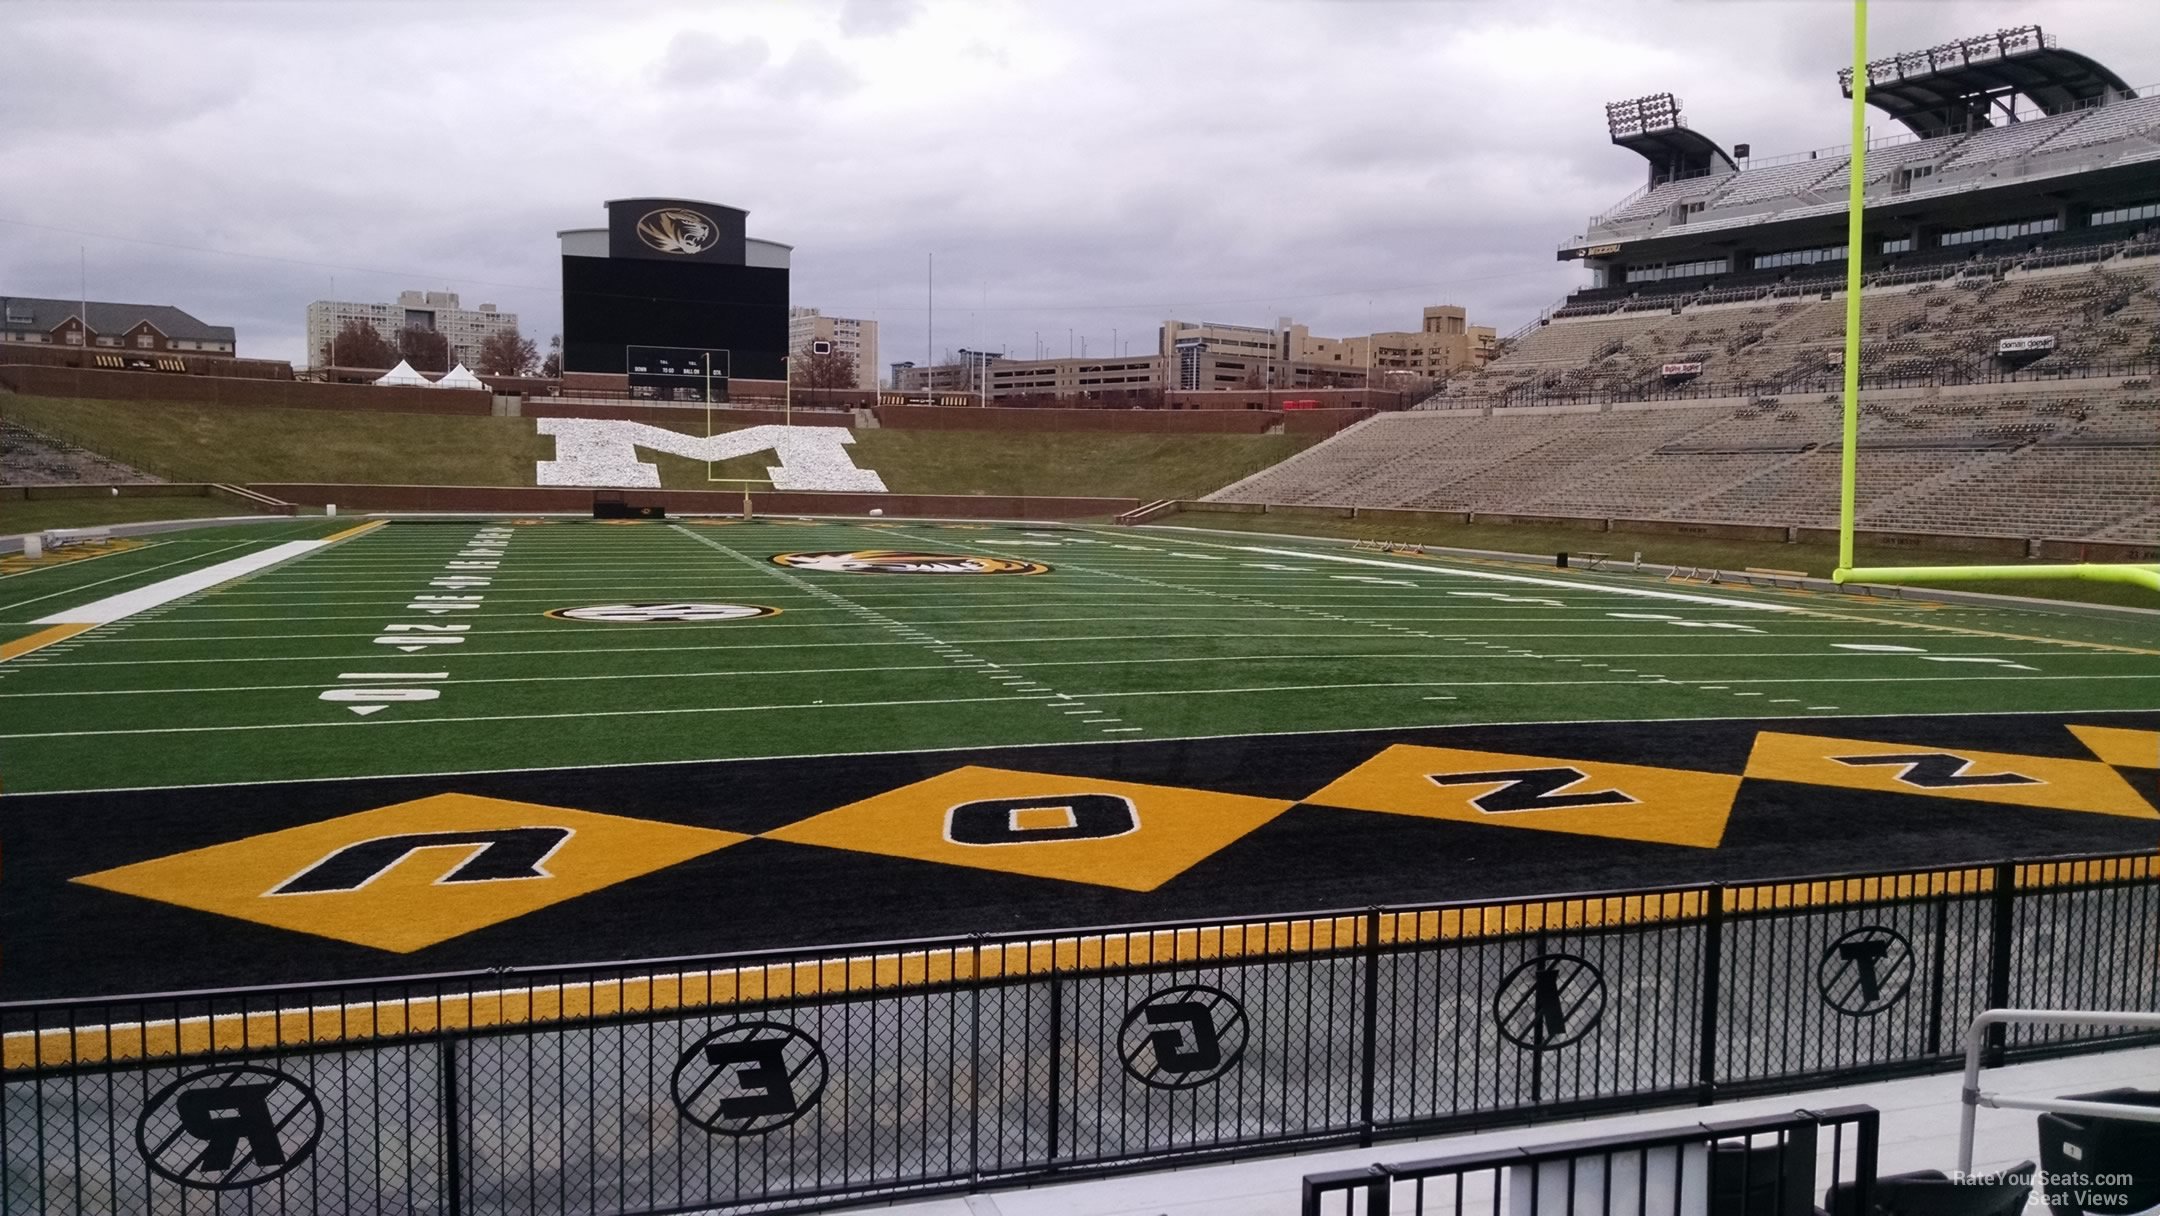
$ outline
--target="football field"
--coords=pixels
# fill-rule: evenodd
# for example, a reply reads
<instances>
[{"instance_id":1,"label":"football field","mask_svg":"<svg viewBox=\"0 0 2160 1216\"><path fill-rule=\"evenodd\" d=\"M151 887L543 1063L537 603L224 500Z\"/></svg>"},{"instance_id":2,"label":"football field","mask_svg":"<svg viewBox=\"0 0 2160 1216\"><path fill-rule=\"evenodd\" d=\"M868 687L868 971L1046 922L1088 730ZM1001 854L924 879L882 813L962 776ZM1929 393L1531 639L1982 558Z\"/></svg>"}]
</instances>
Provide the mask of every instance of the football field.
<instances>
[{"instance_id":1,"label":"football field","mask_svg":"<svg viewBox=\"0 0 2160 1216\"><path fill-rule=\"evenodd\" d=\"M2048 614L1662 584L1652 579L1364 553L1278 539L1093 528L711 521L631 525L458 522L379 526L260 571L111 622L0 665L0 738L9 793L755 757L1483 723L2130 709L2160 705L2160 640L2133 624ZM339 526L303 523L171 534L131 551L0 581L0 639L35 634L42 617ZM877 552L1008 559L1009 571L982 574L849 570L841 557L779 565L775 555ZM746 610L734 619L672 620L664 606L689 604Z\"/></svg>"},{"instance_id":2,"label":"football field","mask_svg":"<svg viewBox=\"0 0 2160 1216\"><path fill-rule=\"evenodd\" d=\"M319 519L163 533L0 575L0 844L8 856L0 995L23 996L685 954L757 947L1833 871L2152 846L2160 732L2160 641L2137 620L1727 587L1176 528L829 521L463 519L360 523Z\"/></svg>"}]
</instances>

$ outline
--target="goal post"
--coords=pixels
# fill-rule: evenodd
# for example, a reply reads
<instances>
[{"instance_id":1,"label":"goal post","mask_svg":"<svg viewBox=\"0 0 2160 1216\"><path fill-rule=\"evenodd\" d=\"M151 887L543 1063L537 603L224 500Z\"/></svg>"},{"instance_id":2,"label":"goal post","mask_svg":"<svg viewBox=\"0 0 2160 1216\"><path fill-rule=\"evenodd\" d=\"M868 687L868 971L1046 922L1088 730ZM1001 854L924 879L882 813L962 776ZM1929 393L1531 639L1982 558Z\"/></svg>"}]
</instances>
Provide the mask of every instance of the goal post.
<instances>
[{"instance_id":1,"label":"goal post","mask_svg":"<svg viewBox=\"0 0 2160 1216\"><path fill-rule=\"evenodd\" d=\"M752 486L771 486L770 479L742 478L718 478L708 477L709 482L741 485L742 497L741 519L745 523L755 522L752 492Z\"/></svg>"},{"instance_id":2,"label":"goal post","mask_svg":"<svg viewBox=\"0 0 2160 1216\"><path fill-rule=\"evenodd\" d=\"M1855 567L1855 545L1860 402L1861 326L1864 242L1867 64L1867 0L1854 0L1853 55L1851 82L1851 154L1848 172L1847 260L1840 491L1839 560L1832 579L1837 583L1903 584L1981 582L2016 580L2072 580L2129 584L2160 592L2160 564L2109 563Z\"/></svg>"}]
</instances>

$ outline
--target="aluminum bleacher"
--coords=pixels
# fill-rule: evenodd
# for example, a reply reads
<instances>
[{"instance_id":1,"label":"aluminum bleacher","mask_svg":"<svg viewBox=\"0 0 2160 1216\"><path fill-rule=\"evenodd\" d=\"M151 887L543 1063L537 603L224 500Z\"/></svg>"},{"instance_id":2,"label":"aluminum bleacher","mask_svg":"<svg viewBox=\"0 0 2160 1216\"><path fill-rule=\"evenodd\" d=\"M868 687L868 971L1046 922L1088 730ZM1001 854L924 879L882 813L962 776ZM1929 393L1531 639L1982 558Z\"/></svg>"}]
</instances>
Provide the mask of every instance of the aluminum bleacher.
<instances>
[{"instance_id":1,"label":"aluminum bleacher","mask_svg":"<svg viewBox=\"0 0 2160 1216\"><path fill-rule=\"evenodd\" d=\"M1802 400L1646 403L1627 409L1428 410L1380 416L1208 497L1218 501L1463 510L1478 512L1700 521L1779 526L1828 526L1836 521L1842 414L1835 395ZM1867 527L2074 539L2152 541L2160 514L2160 397L2135 380L1967 386L1952 396L1913 390L1892 401L1867 403L1861 421L1859 522Z\"/></svg>"}]
</instances>

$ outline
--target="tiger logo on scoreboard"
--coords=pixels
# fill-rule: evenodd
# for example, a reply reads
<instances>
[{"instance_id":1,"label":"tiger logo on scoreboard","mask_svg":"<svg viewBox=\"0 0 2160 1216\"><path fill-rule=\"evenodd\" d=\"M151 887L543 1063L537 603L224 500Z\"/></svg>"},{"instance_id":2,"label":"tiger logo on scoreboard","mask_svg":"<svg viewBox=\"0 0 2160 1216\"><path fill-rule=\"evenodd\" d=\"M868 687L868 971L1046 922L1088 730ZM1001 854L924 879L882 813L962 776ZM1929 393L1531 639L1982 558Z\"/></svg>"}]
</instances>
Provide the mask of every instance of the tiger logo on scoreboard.
<instances>
[{"instance_id":1,"label":"tiger logo on scoreboard","mask_svg":"<svg viewBox=\"0 0 2160 1216\"><path fill-rule=\"evenodd\" d=\"M772 557L774 564L796 569L841 573L943 574L1040 574L1049 572L1052 567L1036 562L993 556L933 553L904 550L869 549L865 550L784 553Z\"/></svg>"},{"instance_id":2,"label":"tiger logo on scoreboard","mask_svg":"<svg viewBox=\"0 0 2160 1216\"><path fill-rule=\"evenodd\" d=\"M716 226L707 216L687 208L672 207L653 210L640 217L635 229L637 235L648 247L663 253L694 255L706 251L714 241Z\"/></svg>"}]
</instances>

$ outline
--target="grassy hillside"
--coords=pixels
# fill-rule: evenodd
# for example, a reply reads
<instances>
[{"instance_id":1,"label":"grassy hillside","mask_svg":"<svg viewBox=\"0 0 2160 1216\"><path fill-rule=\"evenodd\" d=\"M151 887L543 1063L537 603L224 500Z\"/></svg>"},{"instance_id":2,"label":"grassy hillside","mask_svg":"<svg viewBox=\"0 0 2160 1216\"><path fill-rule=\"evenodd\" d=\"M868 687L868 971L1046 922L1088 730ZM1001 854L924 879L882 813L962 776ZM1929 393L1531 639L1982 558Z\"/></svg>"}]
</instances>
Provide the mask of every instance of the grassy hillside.
<instances>
[{"instance_id":1,"label":"grassy hillside","mask_svg":"<svg viewBox=\"0 0 2160 1216\"><path fill-rule=\"evenodd\" d=\"M531 485L535 462L552 456L553 442L537 434L534 419L349 413L0 396L0 411L30 428L78 444L170 480L238 482L304 481L421 484ZM1313 437L970 432L868 430L856 432L855 463L877 471L895 492L1195 497L1285 459L1314 441ZM656 454L664 484L693 489L707 484L708 469L700 463ZM770 458L752 457L714 467L712 477L762 477ZM679 429L698 431L703 418L691 417Z\"/></svg>"},{"instance_id":2,"label":"grassy hillside","mask_svg":"<svg viewBox=\"0 0 2160 1216\"><path fill-rule=\"evenodd\" d=\"M248 510L236 503L215 497L158 497L78 498L35 500L0 499L0 535L59 528L92 527L133 522L248 515Z\"/></svg>"}]
</instances>

